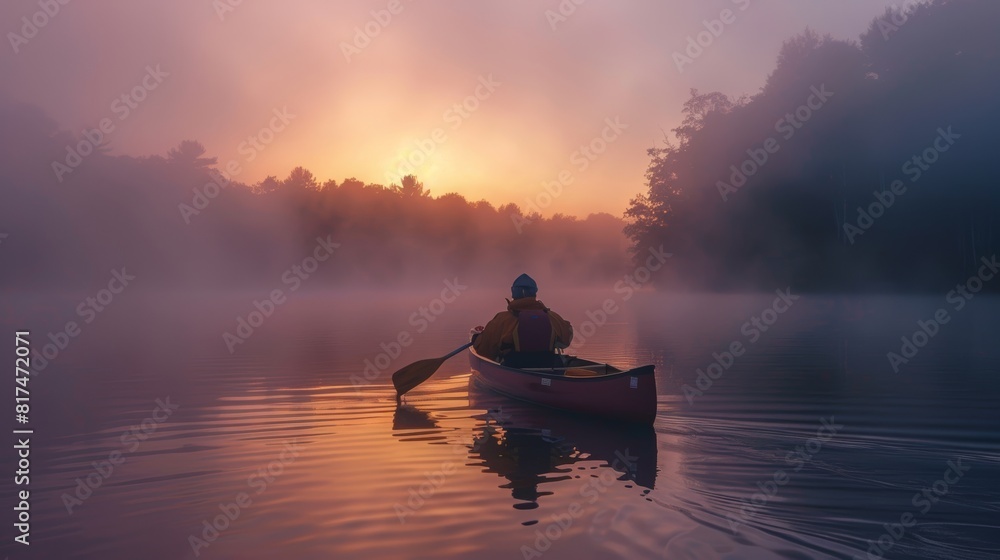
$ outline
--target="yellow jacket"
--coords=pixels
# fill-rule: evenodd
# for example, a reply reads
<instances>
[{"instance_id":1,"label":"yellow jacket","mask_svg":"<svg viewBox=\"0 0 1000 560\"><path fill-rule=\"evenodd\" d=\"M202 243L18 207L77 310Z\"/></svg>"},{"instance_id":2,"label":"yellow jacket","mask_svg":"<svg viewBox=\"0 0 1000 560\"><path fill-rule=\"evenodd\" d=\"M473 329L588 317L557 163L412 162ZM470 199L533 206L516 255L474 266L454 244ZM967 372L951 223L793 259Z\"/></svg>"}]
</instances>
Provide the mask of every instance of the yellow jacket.
<instances>
[{"instance_id":1,"label":"yellow jacket","mask_svg":"<svg viewBox=\"0 0 1000 560\"><path fill-rule=\"evenodd\" d=\"M515 312L526 310L538 310L547 309L543 303L534 297L524 297L512 301L508 300L508 310L498 313L485 327L482 333L476 338L474 346L477 353L486 358L494 359L514 349L514 335L518 322ZM553 340L556 347L567 347L572 342L573 332L571 324L553 311L547 310L552 326Z\"/></svg>"}]
</instances>

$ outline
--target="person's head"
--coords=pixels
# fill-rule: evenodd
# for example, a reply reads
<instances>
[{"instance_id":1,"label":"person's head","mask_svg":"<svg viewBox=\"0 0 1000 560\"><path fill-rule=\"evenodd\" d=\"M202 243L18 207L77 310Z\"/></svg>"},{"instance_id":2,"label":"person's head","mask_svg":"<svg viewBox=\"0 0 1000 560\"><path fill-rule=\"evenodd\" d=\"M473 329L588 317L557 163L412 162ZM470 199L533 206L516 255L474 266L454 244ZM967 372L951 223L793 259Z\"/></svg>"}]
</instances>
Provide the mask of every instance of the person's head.
<instances>
[{"instance_id":1,"label":"person's head","mask_svg":"<svg viewBox=\"0 0 1000 560\"><path fill-rule=\"evenodd\" d=\"M526 274L521 274L513 283L511 288L512 298L517 299L536 296L537 292L537 284L531 277Z\"/></svg>"}]
</instances>

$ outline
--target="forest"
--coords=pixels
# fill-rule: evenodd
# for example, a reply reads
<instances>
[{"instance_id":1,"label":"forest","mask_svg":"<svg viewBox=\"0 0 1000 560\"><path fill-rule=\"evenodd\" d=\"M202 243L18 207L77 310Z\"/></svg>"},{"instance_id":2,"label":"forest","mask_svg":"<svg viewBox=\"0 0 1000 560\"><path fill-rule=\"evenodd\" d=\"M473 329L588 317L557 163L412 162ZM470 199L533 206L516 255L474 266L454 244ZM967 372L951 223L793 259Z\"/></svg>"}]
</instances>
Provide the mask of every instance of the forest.
<instances>
[{"instance_id":1,"label":"forest","mask_svg":"<svg viewBox=\"0 0 1000 560\"><path fill-rule=\"evenodd\" d=\"M1000 4L989 0L936 0L882 13L857 41L836 40L809 30L787 41L761 91L749 97L693 91L683 108L684 122L661 144L650 149L646 191L634 199L626 213L627 232L636 248L664 244L675 256L669 277L660 282L689 289L728 291L791 285L809 291L947 291L976 273L1000 246L995 224L1000 214L1000 195L996 175L997 130L1000 117L1000 34L996 33ZM997 291L1000 282L986 287Z\"/></svg>"},{"instance_id":2,"label":"forest","mask_svg":"<svg viewBox=\"0 0 1000 560\"><path fill-rule=\"evenodd\" d=\"M563 286L610 286L637 265L630 260L662 246L675 257L653 280L658 288L704 291L741 291L793 286L800 291L945 291L971 276L997 251L1000 198L995 172L1000 90L1000 3L990 0L936 0L880 14L858 41L839 40L807 30L785 43L765 84L754 96L693 91L681 110L682 124L648 152L650 160L644 185L606 185L638 193L622 217L599 212L586 217L526 215L515 203L498 207L453 193L430 194L435 188L410 175L389 186L352 179L321 180L302 167L249 184L225 178L225 171L197 140L184 140L166 154L141 157L112 155L97 129L73 135L31 104L0 98L0 241L6 262L0 276L4 288L45 289L105 281L109 271L127 265L149 288L250 289L277 283L282 271L309 254L317 238L332 239L339 247L334 259L318 271L308 287L434 285L456 276L478 285L501 286L523 271Z\"/></svg>"},{"instance_id":3,"label":"forest","mask_svg":"<svg viewBox=\"0 0 1000 560\"><path fill-rule=\"evenodd\" d=\"M602 212L587 217L524 215L515 204L496 207L485 201L472 202L453 192L435 196L414 176L404 176L398 185L367 184L354 178L320 182L310 171L298 166L283 179L268 177L251 185L228 179L198 141L184 141L165 155L138 157L109 155L107 147L99 144L89 151L87 134L75 136L63 131L35 106L0 99L0 183L3 187L0 228L5 263L0 282L4 288L49 289L106 282L110 270L126 266L145 288L190 289L257 289L280 286L282 272L310 255L319 237L338 244L336 254L310 277L305 289L398 287L432 285L457 277L476 286L506 286L520 273L529 271L541 280L576 286L613 284L629 267L623 219Z\"/></svg>"}]
</instances>

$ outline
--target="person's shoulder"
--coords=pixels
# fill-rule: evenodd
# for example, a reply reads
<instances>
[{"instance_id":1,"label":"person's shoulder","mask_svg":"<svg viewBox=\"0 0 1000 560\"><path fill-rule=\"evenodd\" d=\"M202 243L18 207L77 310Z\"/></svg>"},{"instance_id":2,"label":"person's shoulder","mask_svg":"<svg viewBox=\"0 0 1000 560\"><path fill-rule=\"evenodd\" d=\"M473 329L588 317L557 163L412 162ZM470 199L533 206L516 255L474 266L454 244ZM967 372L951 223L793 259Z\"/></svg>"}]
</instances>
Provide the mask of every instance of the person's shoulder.
<instances>
[{"instance_id":1,"label":"person's shoulder","mask_svg":"<svg viewBox=\"0 0 1000 560\"><path fill-rule=\"evenodd\" d=\"M561 321L562 321L569 323L563 317L554 311L550 309L547 309L548 314L553 317Z\"/></svg>"},{"instance_id":2,"label":"person's shoulder","mask_svg":"<svg viewBox=\"0 0 1000 560\"><path fill-rule=\"evenodd\" d=\"M513 316L512 312L508 310L504 310L499 312L494 316L493 321L503 320Z\"/></svg>"}]
</instances>

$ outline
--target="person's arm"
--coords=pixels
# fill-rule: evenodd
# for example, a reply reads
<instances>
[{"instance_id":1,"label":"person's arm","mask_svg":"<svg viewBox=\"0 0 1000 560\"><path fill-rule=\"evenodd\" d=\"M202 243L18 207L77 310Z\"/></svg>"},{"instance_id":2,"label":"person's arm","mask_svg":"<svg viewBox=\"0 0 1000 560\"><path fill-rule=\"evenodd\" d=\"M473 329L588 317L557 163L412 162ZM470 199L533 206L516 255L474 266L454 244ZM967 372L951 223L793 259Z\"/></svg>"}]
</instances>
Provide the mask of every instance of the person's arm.
<instances>
[{"instance_id":1,"label":"person's arm","mask_svg":"<svg viewBox=\"0 0 1000 560\"><path fill-rule=\"evenodd\" d=\"M566 348L571 344L573 337L573 330L571 324L553 311L549 310L549 314L555 336L555 343L557 348Z\"/></svg>"},{"instance_id":2,"label":"person's arm","mask_svg":"<svg viewBox=\"0 0 1000 560\"><path fill-rule=\"evenodd\" d=\"M491 359L496 359L499 354L503 332L503 316L505 312L501 312L496 315L485 327L483 331L477 336L473 345L476 352L482 356Z\"/></svg>"}]
</instances>

